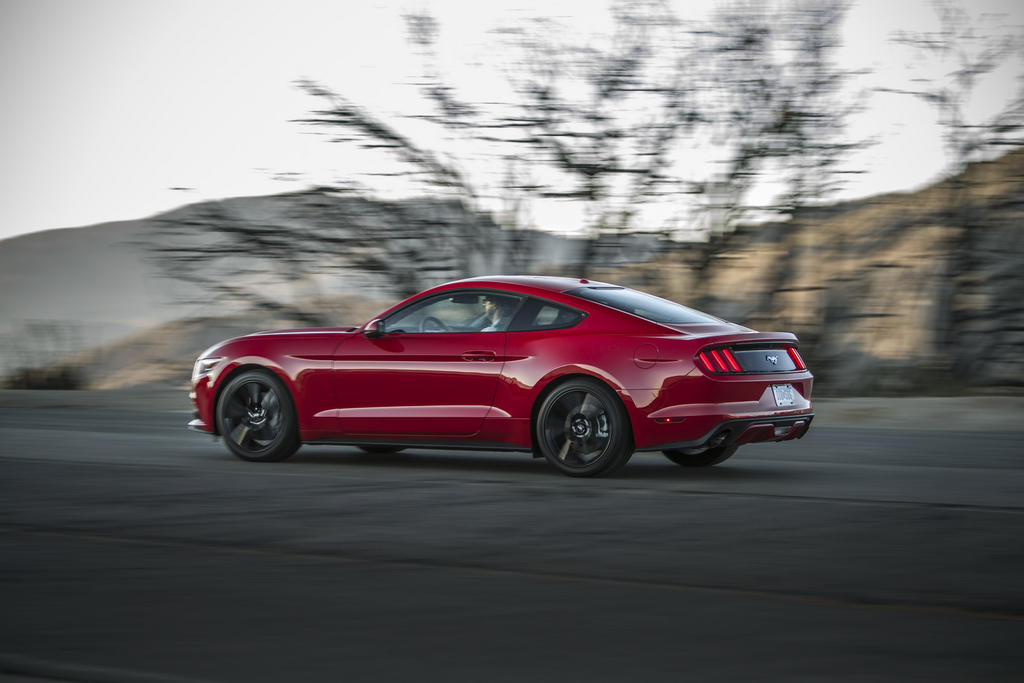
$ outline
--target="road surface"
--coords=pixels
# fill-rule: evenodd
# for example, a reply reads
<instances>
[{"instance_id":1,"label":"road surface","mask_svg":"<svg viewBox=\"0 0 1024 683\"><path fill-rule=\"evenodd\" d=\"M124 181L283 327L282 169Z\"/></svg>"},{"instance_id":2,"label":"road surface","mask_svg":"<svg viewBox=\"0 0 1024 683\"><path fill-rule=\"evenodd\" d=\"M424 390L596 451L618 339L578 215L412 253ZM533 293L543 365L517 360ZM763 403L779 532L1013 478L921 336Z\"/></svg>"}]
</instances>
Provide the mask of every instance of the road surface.
<instances>
[{"instance_id":1,"label":"road surface","mask_svg":"<svg viewBox=\"0 0 1024 683\"><path fill-rule=\"evenodd\" d=\"M575 480L524 454L413 451L374 457L344 447L305 447L284 464L255 464L235 460L220 443L184 430L186 407L177 393L0 392L0 676L9 681L663 681L694 680L741 681L1021 681L1024 671L1024 429L1013 418L1020 398L974 420L955 420L956 401L922 415L919 402L821 402L812 432L799 442L747 446L723 466L685 470L657 455L636 455L618 477Z\"/></svg>"}]
</instances>

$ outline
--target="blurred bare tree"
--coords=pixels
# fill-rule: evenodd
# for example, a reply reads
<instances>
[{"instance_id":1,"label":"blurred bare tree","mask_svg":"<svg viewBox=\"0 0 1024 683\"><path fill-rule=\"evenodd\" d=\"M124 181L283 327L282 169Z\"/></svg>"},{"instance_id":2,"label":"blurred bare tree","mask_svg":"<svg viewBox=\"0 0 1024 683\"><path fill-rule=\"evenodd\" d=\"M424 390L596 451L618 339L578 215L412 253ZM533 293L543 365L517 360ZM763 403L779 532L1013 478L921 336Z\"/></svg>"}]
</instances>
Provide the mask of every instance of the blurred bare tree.
<instances>
[{"instance_id":1,"label":"blurred bare tree","mask_svg":"<svg viewBox=\"0 0 1024 683\"><path fill-rule=\"evenodd\" d=\"M845 5L832 3L795 5L771 14L754 3L723 10L707 24L682 23L663 2L647 1L614 4L611 35L604 41L572 42L564 26L545 18L495 30L512 56L505 72L514 99L499 103L466 99L442 72L437 55L440 27L428 12L406 16L410 40L424 64L421 90L432 111L419 117L445 130L449 139L472 140L506 170L498 192L511 209L502 216L506 223L521 220L520 206L536 200L568 200L581 207L591 246L583 256L583 268L590 264L602 238L634 229L668 229L683 216L687 228L702 220L708 231L724 232L755 215L790 216L800 205L821 200L836 186L838 161L853 146L839 141L850 106L837 102L837 93L846 75L831 61ZM454 143L445 154L425 149L379 117L358 107L324 86L306 81L300 85L327 104L303 121L335 132L333 140L389 152L406 172L433 189L456 195L474 209L487 193L465 169L471 160L454 160ZM769 174L778 186L774 202L750 204L749 191ZM719 151L711 164L694 156L710 138Z\"/></svg>"},{"instance_id":2,"label":"blurred bare tree","mask_svg":"<svg viewBox=\"0 0 1024 683\"><path fill-rule=\"evenodd\" d=\"M990 157L994 152L1024 145L1024 82L999 110L980 121L971 120L967 111L982 80L1009 61L1020 63L1024 56L1024 36L1019 35L1019 28L989 27L984 32L979 21L973 20L966 10L948 0L934 3L940 23L939 31L918 33L902 32L892 38L895 42L913 47L926 59L950 64L952 71L938 78L924 76L916 78L914 89L888 90L921 98L935 107L952 161L951 175L961 173L969 162ZM997 15L984 18L989 23L1000 20Z\"/></svg>"},{"instance_id":3,"label":"blurred bare tree","mask_svg":"<svg viewBox=\"0 0 1024 683\"><path fill-rule=\"evenodd\" d=\"M368 274L377 282L376 295L383 299L410 295L437 282L488 269L481 261L495 246L487 237L498 228L485 217L467 211L460 202L449 200L380 201L335 189L322 188L278 197L216 202L190 206L156 218L158 237L148 248L151 256L168 277L182 278L200 287L210 301L218 302L220 311L260 310L270 314L284 315L305 325L335 324L320 311L304 309L295 302L310 301L325 294L323 283L343 279L351 292L363 293Z\"/></svg>"},{"instance_id":4,"label":"blurred bare tree","mask_svg":"<svg viewBox=\"0 0 1024 683\"><path fill-rule=\"evenodd\" d=\"M1024 38L1017 28L999 25L1000 16L986 16L974 21L965 9L947 0L934 3L940 26L935 32L901 33L892 38L896 43L910 46L925 60L949 65L952 71L940 78L918 77L913 89L890 91L920 98L934 107L943 132L951 166L945 205L938 219L951 228L942 308L949 316L936 322L943 332L944 346L957 361L956 371L970 377L980 359L992 356L1024 316L1024 280L1006 278L997 265L1002 244L985 244L992 232L986 218L992 208L988 199L975 194L987 181L978 174L963 173L970 162L985 160L1004 150L1024 146L1024 79L1015 93L1007 93L1005 104L979 121L968 112L984 79L1009 63L1020 64L1024 58ZM973 348L971 355L959 352L962 348ZM985 295L993 291L1002 293L995 297Z\"/></svg>"},{"instance_id":5,"label":"blurred bare tree","mask_svg":"<svg viewBox=\"0 0 1024 683\"><path fill-rule=\"evenodd\" d=\"M844 128L848 117L858 109L857 100L843 102L840 90L851 73L836 65L833 54L840 47L839 28L848 5L841 3L791 5L780 15L772 8L761 4L729 5L720 10L711 29L704 88L716 102L707 118L716 141L729 150L716 184L720 189L708 197L709 204L721 217L710 229L725 231L754 214L769 212L776 217L789 218L804 205L824 202L839 186L842 175L840 167L846 153L867 143L846 140ZM766 174L774 174L781 186L770 205L750 203L746 194Z\"/></svg>"},{"instance_id":6,"label":"blurred bare tree","mask_svg":"<svg viewBox=\"0 0 1024 683\"><path fill-rule=\"evenodd\" d=\"M304 82L300 85L327 105L303 121L338 132L334 140L389 152L403 170L433 191L456 196L476 211L481 208L478 200L496 191L510 208L500 217L507 227L520 227L521 207L531 200L568 200L582 205L589 236L634 228L637 209L653 197L667 197L680 190L680 182L671 176L673 141L697 124L698 112L688 101L696 89L686 82L679 43L678 21L656 3L645 3L638 8L623 4L615 9L615 30L607 49L565 44L555 23L534 19L521 26L499 29L496 34L515 51L516 61L507 74L516 101L498 103L464 101L439 68L436 53L439 28L433 17L425 13L406 16L410 41L420 54L425 68L421 90L432 111L419 116L452 136L473 142L475 149L485 148L505 173L497 191L484 188L479 178L470 180L450 154L428 151L384 121L316 83ZM581 260L591 262L589 250Z\"/></svg>"},{"instance_id":7,"label":"blurred bare tree","mask_svg":"<svg viewBox=\"0 0 1024 683\"><path fill-rule=\"evenodd\" d=\"M721 153L699 186L704 228L710 238L706 244L690 248L687 260L700 279L724 244L719 238L731 234L739 224L790 222L803 208L824 204L839 189L847 172L843 163L850 152L870 143L849 138L845 130L848 117L859 109L861 99L841 92L853 73L838 66L834 56L841 44L838 31L847 10L847 3L802 3L775 7L753 2L722 5L700 37L704 46L695 65L701 75L698 85L705 107L700 119Z\"/></svg>"},{"instance_id":8,"label":"blurred bare tree","mask_svg":"<svg viewBox=\"0 0 1024 683\"><path fill-rule=\"evenodd\" d=\"M540 199L571 201L582 206L586 230L591 237L620 233L635 227L644 206L676 196L687 188L674 167L676 141L693 133L700 120L695 84L685 66L688 48L680 22L660 3L620 4L613 8L614 27L607 45L566 43L563 28L548 20L534 20L522 26L501 29L500 33L515 50L517 60L507 74L518 100L508 107L508 114L478 126L480 138L520 148L511 156L534 168L531 182L511 188ZM583 264L589 263L597 240L592 239Z\"/></svg>"},{"instance_id":9,"label":"blurred bare tree","mask_svg":"<svg viewBox=\"0 0 1024 683\"><path fill-rule=\"evenodd\" d=\"M305 274L303 255L311 248L308 232L295 226L285 228L278 224L235 215L221 204L201 204L190 210L179 210L158 218L159 238L149 249L153 259L169 275L186 279L200 286L211 299L227 305L228 311L240 312L249 309L278 312L283 306L275 292L279 281L290 282L301 280ZM317 235L317 245L329 243L330 235ZM306 324L319 324L319 319L303 319Z\"/></svg>"},{"instance_id":10,"label":"blurred bare tree","mask_svg":"<svg viewBox=\"0 0 1024 683\"><path fill-rule=\"evenodd\" d=\"M348 150L386 158L382 173L361 173L372 185L348 184L294 197L285 215L233 210L229 203L210 204L163 216L151 253L168 274L200 284L217 299L248 308L279 309L287 289L315 288L320 275L355 270L380 274L400 293L411 293L431 281L474 274L469 255L506 270L530 271L530 252L521 228L530 227L529 207L538 202L563 203L583 217L585 248L575 257L581 275L601 263L626 258L622 234L636 230L691 236L730 232L739 222L768 217L787 218L805 205L823 201L838 182L839 163L850 146L840 136L849 108L836 100L846 75L831 61L845 5L833 3L787 5L771 13L754 4L730 6L704 22L683 22L662 1L641 0L614 3L608 34L571 39L576 34L550 19L533 19L493 31L506 57L503 99L462 93L446 74L438 54L441 27L428 12L407 15L409 43L421 58L424 110L396 117L371 110L322 84L306 80L297 84L321 105L301 120ZM388 202L373 199L375 183L401 182L429 199ZM473 227L492 223L486 212L498 199L505 209L494 216L504 229L498 239ZM696 248L706 262L715 245ZM419 134L424 125L440 134Z\"/></svg>"}]
</instances>

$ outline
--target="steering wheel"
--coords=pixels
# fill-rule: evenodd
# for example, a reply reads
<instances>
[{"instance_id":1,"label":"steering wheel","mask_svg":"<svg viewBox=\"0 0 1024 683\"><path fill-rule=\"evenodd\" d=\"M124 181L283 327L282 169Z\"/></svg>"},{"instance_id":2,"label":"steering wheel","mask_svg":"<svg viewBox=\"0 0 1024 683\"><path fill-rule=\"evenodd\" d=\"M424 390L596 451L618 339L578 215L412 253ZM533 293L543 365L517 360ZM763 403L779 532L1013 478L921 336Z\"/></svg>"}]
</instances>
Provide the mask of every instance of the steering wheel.
<instances>
[{"instance_id":1,"label":"steering wheel","mask_svg":"<svg viewBox=\"0 0 1024 683\"><path fill-rule=\"evenodd\" d=\"M420 322L420 332L447 332L449 329L445 323L439 319L433 316L427 316Z\"/></svg>"}]
</instances>

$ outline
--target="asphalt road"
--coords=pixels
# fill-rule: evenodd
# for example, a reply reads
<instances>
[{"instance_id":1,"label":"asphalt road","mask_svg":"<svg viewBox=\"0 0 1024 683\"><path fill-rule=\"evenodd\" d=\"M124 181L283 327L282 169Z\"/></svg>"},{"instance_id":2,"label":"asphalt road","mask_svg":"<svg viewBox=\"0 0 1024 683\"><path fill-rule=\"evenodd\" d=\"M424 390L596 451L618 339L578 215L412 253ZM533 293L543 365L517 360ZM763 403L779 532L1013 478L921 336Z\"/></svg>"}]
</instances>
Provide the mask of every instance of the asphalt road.
<instances>
[{"instance_id":1,"label":"asphalt road","mask_svg":"<svg viewBox=\"0 0 1024 683\"><path fill-rule=\"evenodd\" d=\"M656 455L637 455L616 478L577 481L521 454L412 451L380 457L341 447L305 447L285 464L250 464L233 459L220 444L183 429L188 414L177 395L0 394L0 673L6 680L115 681L630 681L681 680L750 681L1021 681L1024 668L1024 427L1006 419L954 422L926 418L910 402L818 404L819 420L801 442L747 446L721 467L685 470ZM886 420L829 418L865 410Z\"/></svg>"}]
</instances>

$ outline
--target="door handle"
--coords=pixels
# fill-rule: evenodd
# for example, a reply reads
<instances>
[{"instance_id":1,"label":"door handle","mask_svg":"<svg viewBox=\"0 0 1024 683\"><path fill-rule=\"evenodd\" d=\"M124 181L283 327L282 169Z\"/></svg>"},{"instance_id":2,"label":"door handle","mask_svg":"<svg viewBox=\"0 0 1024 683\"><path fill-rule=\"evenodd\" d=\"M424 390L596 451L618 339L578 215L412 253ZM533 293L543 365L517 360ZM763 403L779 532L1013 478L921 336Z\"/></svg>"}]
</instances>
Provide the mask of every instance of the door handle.
<instances>
[{"instance_id":1,"label":"door handle","mask_svg":"<svg viewBox=\"0 0 1024 683\"><path fill-rule=\"evenodd\" d=\"M496 353L493 351L467 351L461 354L462 360L471 361L490 361L496 359Z\"/></svg>"}]
</instances>

